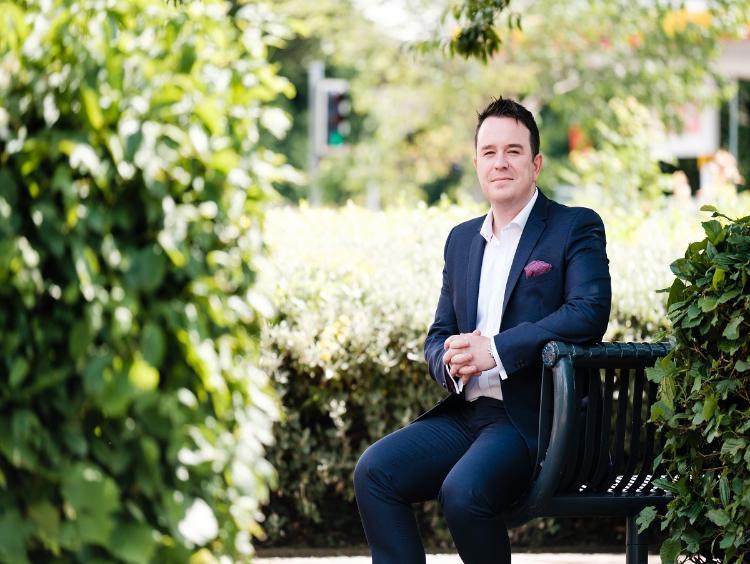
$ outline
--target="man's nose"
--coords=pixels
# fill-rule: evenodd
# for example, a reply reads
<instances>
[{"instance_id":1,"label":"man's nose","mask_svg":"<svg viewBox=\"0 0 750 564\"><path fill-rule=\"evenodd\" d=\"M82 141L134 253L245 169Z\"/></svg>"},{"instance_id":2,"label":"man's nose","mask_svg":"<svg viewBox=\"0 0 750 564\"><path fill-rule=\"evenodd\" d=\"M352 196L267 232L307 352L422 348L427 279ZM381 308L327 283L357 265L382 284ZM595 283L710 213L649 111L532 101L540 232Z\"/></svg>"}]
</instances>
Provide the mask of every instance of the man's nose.
<instances>
[{"instance_id":1,"label":"man's nose","mask_svg":"<svg viewBox=\"0 0 750 564\"><path fill-rule=\"evenodd\" d=\"M499 153L494 160L493 165L494 168L499 168L497 169L505 168L507 165L507 160L504 154L500 153Z\"/></svg>"}]
</instances>

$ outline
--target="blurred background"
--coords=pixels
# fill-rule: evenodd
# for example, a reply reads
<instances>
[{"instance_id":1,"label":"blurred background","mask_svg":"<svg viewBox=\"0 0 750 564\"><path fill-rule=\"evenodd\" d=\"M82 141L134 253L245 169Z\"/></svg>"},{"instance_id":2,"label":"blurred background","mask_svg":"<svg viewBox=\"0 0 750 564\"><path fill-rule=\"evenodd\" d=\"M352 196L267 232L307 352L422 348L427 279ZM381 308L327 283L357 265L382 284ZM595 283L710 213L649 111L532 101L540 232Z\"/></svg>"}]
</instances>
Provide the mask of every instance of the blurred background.
<instances>
[{"instance_id":1,"label":"blurred background","mask_svg":"<svg viewBox=\"0 0 750 564\"><path fill-rule=\"evenodd\" d=\"M475 115L494 97L514 97L537 115L545 164L539 183L546 194L568 204L593 206L606 222L614 295L607 340L654 340L667 330L664 289L674 280L669 266L700 233L707 203L735 218L750 212L750 1L464 0L234 0L20 0L0 3L0 505L0 562L225 562L250 560L256 549L361 548L364 542L350 479L359 454L378 437L409 422L442 395L429 380L421 346L438 298L444 236L460 221L486 213L472 166ZM624 541L624 522L542 519L512 532L516 548L618 549ZM451 540L434 503L418 513L427 545L450 550Z\"/></svg>"}]
</instances>

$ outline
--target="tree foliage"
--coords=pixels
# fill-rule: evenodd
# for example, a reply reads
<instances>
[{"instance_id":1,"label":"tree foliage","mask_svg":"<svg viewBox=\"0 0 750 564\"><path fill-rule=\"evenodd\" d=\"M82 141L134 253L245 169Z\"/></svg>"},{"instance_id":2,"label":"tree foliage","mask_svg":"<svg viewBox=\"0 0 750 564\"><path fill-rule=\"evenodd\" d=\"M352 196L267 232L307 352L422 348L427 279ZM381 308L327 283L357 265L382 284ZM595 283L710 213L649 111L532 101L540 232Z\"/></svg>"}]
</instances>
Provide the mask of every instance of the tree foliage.
<instances>
[{"instance_id":1,"label":"tree foliage","mask_svg":"<svg viewBox=\"0 0 750 564\"><path fill-rule=\"evenodd\" d=\"M452 7L460 15L450 36L439 36L433 42L449 52L483 60L498 67L511 62L522 65L536 77L535 86L528 94L540 106L549 104L572 122L589 128L593 119L608 116L607 103L613 97L632 96L674 126L679 127L679 109L686 102L704 103L721 95L719 88L725 81L713 64L718 54L720 39L736 37L745 32L750 18L750 2L744 0L737 2L718 0L706 3L705 9L697 12L674 6L673 2L642 2L590 0L582 2L562 3L545 0L526 5L488 0L463 0Z\"/></svg>"},{"instance_id":2,"label":"tree foliage","mask_svg":"<svg viewBox=\"0 0 750 564\"><path fill-rule=\"evenodd\" d=\"M540 182L548 188L560 182L558 171L567 163L568 129L572 124L585 133L595 148L601 147L600 124L616 122L610 100L631 98L654 113L653 119L676 129L680 110L686 102L708 103L727 93L720 78L714 83L713 64L720 38L737 36L747 25L750 2L710 2L706 12L688 12L660 3L588 1L568 3L541 0L531 3L479 0L461 2L414 0L398 3L412 10L403 27L414 28L414 41L410 41L383 21L365 17L358 2L326 0L311 3L300 0L278 0L276 10L298 20L302 36L273 54L273 59L293 81L299 94L287 109L296 116L293 132L283 143L283 150L300 169L307 167L307 65L313 58L326 61L326 75L350 79L356 134L347 148L322 159L320 181L329 202L343 202L351 198L364 204L366 191L377 188L385 205L404 200L436 200L442 195L477 194L472 168L474 115L492 96L503 95L521 100L540 117L543 149L547 162ZM458 53L449 40L461 37L467 45L488 45L481 35L483 29L491 30L501 41L488 56L446 57L445 53ZM283 193L297 200L308 193L304 183L286 186ZM442 7L448 14L441 24L432 14Z\"/></svg>"},{"instance_id":3,"label":"tree foliage","mask_svg":"<svg viewBox=\"0 0 750 564\"><path fill-rule=\"evenodd\" d=\"M652 410L652 417L663 429L666 439L663 452L655 462L664 464L668 475L657 483L675 495L662 522L670 536L661 549L663 563L678 561L740 563L750 557L750 407L750 315L750 286L750 215L733 221L707 205L707 211L713 211L713 219L702 223L707 237L689 245L684 257L671 264L676 278L669 292L668 314L676 341L673 351L649 371L649 378L659 383L659 400ZM647 511L640 517L643 526L655 518L655 511Z\"/></svg>"},{"instance_id":4,"label":"tree foliage","mask_svg":"<svg viewBox=\"0 0 750 564\"><path fill-rule=\"evenodd\" d=\"M260 535L258 504L267 497L272 472L262 453L277 406L266 377L255 368L260 321L268 307L252 287L262 258L261 206L273 180L283 176L282 160L258 143L262 130L283 134L286 117L270 103L290 86L267 61L267 44L279 44L289 32L267 4L206 0L177 6L146 0L51 0L0 3L0 390L0 562L213 562L224 553L242 559L252 551L251 534Z\"/></svg>"}]
</instances>

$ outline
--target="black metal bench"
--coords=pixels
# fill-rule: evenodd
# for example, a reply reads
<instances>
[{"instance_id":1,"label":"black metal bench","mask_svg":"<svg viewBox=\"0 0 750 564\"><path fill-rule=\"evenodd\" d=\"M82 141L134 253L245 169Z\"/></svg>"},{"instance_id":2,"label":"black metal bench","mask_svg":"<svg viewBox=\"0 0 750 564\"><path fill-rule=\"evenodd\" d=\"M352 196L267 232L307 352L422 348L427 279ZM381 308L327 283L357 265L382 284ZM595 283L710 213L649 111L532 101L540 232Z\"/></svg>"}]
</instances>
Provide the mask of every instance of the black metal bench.
<instances>
[{"instance_id":1,"label":"black metal bench","mask_svg":"<svg viewBox=\"0 0 750 564\"><path fill-rule=\"evenodd\" d=\"M589 346L579 346L550 341L543 350L544 369L537 470L528 495L506 516L509 526L517 526L535 517L605 515L626 516L626 563L631 564L647 564L647 532L638 534L636 516L645 506L663 507L671 498L669 494L654 487L652 482L660 473L652 467L662 443L649 419L650 409L656 398L657 386L645 378L645 370L669 351L670 343L605 343Z\"/></svg>"}]
</instances>

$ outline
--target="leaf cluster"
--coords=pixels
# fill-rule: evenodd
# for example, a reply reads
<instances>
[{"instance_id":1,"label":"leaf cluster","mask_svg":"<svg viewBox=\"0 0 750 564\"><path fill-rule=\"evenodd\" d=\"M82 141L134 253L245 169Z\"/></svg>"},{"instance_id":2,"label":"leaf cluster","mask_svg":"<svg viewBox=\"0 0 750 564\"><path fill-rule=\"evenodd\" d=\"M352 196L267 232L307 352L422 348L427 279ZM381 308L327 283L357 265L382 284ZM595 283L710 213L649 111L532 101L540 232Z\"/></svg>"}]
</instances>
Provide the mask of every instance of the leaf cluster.
<instances>
[{"instance_id":1,"label":"leaf cluster","mask_svg":"<svg viewBox=\"0 0 750 564\"><path fill-rule=\"evenodd\" d=\"M733 221L710 205L702 209L713 212L712 219L702 224L707 237L688 246L685 256L671 264L676 277L669 291L668 316L672 324L675 343L674 350L649 372L649 378L659 383L659 400L652 409L652 417L663 430L666 438L663 452L657 461L663 463L667 473L659 482L661 487L675 494L661 526L669 531L670 537L662 547L662 560L670 563L682 558L694 562L744 562L750 555L750 377L750 287L750 215Z\"/></svg>"},{"instance_id":2,"label":"leaf cluster","mask_svg":"<svg viewBox=\"0 0 750 564\"><path fill-rule=\"evenodd\" d=\"M286 119L269 103L289 87L266 60L266 45L281 42L286 30L263 3L191 2L177 6L145 0L52 0L45 2L0 2L0 381L0 562L214 562L222 554L244 559L252 552L251 535L259 535L258 506L267 495L272 472L262 453L276 409L273 391L255 365L260 320L269 308L253 288L263 251L261 209L272 180L283 172L280 160L257 142L262 128L276 130Z\"/></svg>"},{"instance_id":3,"label":"leaf cluster","mask_svg":"<svg viewBox=\"0 0 750 564\"><path fill-rule=\"evenodd\" d=\"M486 62L499 48L502 42L501 37L497 30L496 21L510 5L510 0L467 0L453 6L452 13L454 19L459 23L459 27L452 36L448 45L450 54L456 54L467 58L476 57ZM521 29L521 15L516 13L510 13L508 24L510 29Z\"/></svg>"}]
</instances>

